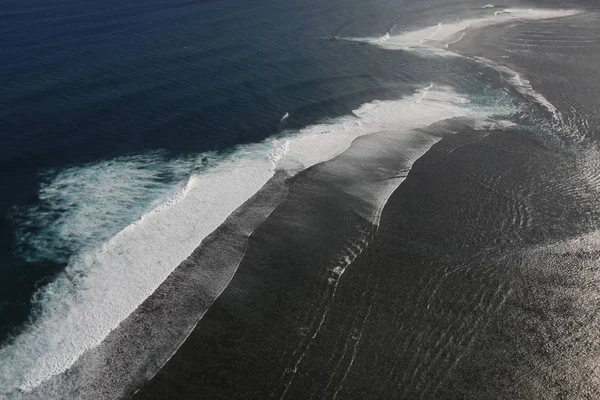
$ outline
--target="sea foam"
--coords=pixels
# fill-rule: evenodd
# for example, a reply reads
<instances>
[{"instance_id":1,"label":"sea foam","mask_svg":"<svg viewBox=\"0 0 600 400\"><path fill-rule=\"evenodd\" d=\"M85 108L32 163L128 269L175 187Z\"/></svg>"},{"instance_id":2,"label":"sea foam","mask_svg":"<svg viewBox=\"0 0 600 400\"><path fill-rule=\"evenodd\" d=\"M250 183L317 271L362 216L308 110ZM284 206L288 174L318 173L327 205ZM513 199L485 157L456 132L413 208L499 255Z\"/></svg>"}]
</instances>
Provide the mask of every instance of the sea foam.
<instances>
[{"instance_id":1,"label":"sea foam","mask_svg":"<svg viewBox=\"0 0 600 400\"><path fill-rule=\"evenodd\" d=\"M16 390L29 391L48 379L67 370L85 351L96 346L144 301L193 250L237 208L253 195L281 168L292 174L334 157L348 148L356 137L387 130L396 130L399 134L446 119L457 117L481 118L504 110L469 104L469 99L448 88L429 84L410 97L394 101L374 101L363 105L350 115L270 138L260 143L238 147L228 155L202 154L175 161L152 153L76 167L54 174L39 193L42 200L50 198L55 210L70 210L47 226L31 212L29 225L41 224L39 231L48 237L29 236L26 240L33 243L33 254L48 244L50 250L65 253L72 252L66 270L35 294L38 314L15 339L0 348L0 394L11 394ZM135 220L121 229L123 212ZM70 243L55 245L50 242L52 236ZM45 252L43 258L52 258L51 252ZM135 206L142 197L143 206ZM144 209L139 219L134 216Z\"/></svg>"},{"instance_id":2,"label":"sea foam","mask_svg":"<svg viewBox=\"0 0 600 400\"><path fill-rule=\"evenodd\" d=\"M398 34L387 34L383 37L358 37L338 38L342 40L361 42L376 45L387 49L396 50L400 49L409 50L424 49L430 51L439 48L446 48L451 44L461 39L466 31L470 29L477 29L489 26L507 23L512 21L527 20L539 20L570 16L580 12L576 10L525 9L505 8L500 11L490 12L487 16L461 19L449 22L441 22L435 25L415 30L402 32ZM493 7L485 7L491 9Z\"/></svg>"},{"instance_id":3,"label":"sea foam","mask_svg":"<svg viewBox=\"0 0 600 400\"><path fill-rule=\"evenodd\" d=\"M449 46L462 40L468 32L487 27L515 21L542 20L569 16L579 14L580 10L568 9L530 9L504 8L481 17L460 19L450 22L441 22L436 25L410 31L406 31L396 35L387 34L385 41L378 37L372 38L340 38L340 40L356 41L374 45L389 50L416 51L423 55L431 55L447 57L463 57L463 55L449 49ZM547 111L552 117L555 124L562 124L562 118L555 106L540 93L533 88L529 81L513 70L508 67L483 57L478 56L469 58L497 71L504 80L525 97L531 99ZM498 8L487 4L484 9Z\"/></svg>"}]
</instances>

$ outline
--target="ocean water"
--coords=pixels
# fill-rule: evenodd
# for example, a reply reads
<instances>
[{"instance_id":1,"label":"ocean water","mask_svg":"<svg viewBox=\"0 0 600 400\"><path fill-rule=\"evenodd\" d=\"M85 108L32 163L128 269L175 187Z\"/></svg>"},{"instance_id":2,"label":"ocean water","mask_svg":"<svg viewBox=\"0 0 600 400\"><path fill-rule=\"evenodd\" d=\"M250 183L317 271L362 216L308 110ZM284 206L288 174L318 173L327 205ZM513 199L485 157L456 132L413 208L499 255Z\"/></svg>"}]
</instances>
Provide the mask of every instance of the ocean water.
<instances>
[{"instance_id":1,"label":"ocean water","mask_svg":"<svg viewBox=\"0 0 600 400\"><path fill-rule=\"evenodd\" d=\"M29 313L32 293L64 268L69 258L87 248L97 247L182 188L190 177L212 167L242 144L256 143L282 132L282 115L292 113L284 124L297 128L348 113L366 101L401 92L397 86L385 84L385 76L370 75L365 67L337 64L326 36L341 22L313 23L313 30L294 29L288 24L271 18L275 4L243 5L219 2L177 3L70 3L50 4L46 2L17 4L3 3L2 122L2 231L3 299L2 338L23 323ZM292 4L281 15L298 25L300 21ZM366 64L365 49L350 49L360 56ZM339 66L334 70L322 66L323 62Z\"/></svg>"},{"instance_id":2,"label":"ocean water","mask_svg":"<svg viewBox=\"0 0 600 400\"><path fill-rule=\"evenodd\" d=\"M303 246L272 254L324 264L322 300L309 305L299 329L311 338L273 346L271 384L259 384L255 392L242 384L225 389L207 388L207 395L258 398L273 397L341 396L372 311L372 303L361 300L351 330L335 370L346 364L346 372L331 374L319 388L303 380L326 371L317 359L305 375L296 373L314 346L335 349L337 345L315 344L335 306L338 283L376 240L386 204L416 162L436 143L468 129L482 133L481 142L496 138L491 132L518 130L554 152L551 156L580 172L573 188L565 185L564 194L585 209L585 216L560 216L561 228L546 229L551 206L532 213L536 193L519 191L509 202L498 201L481 208L477 217L501 225L489 241L485 232L467 246L515 245L568 240L595 230L596 154L595 72L585 70L600 45L596 30L584 28L598 21L594 5L581 1L514 2L493 6L474 1L294 1L290 2L160 1L127 2L33 1L0 3L0 88L0 241L0 398L118 398L130 396L170 361L183 342L215 320L208 310L227 310L214 301L240 279L259 286L262 274L247 273L248 260L288 264L270 258L269 246ZM402 398L437 394L441 386L416 385L406 374ZM261 253L249 238L263 234L265 225L282 237L264 241ZM554 256L528 248L526 261L537 265ZM571 68L553 48L565 43L580 48L570 53ZM369 285L359 296L375 299L379 283L366 276ZM497 310L510 298L500 289L489 297ZM467 156L475 187L485 180ZM290 266L300 288L313 282ZM281 313L291 313L300 306L286 300ZM494 220L508 209L513 222ZM413 377L426 364L414 362ZM388 227L386 231L404 232L402 226ZM584 86L590 93L573 98ZM322 234L322 243L315 248L314 238ZM440 226L439 236L454 231ZM215 368L225 371L231 360Z\"/></svg>"}]
</instances>

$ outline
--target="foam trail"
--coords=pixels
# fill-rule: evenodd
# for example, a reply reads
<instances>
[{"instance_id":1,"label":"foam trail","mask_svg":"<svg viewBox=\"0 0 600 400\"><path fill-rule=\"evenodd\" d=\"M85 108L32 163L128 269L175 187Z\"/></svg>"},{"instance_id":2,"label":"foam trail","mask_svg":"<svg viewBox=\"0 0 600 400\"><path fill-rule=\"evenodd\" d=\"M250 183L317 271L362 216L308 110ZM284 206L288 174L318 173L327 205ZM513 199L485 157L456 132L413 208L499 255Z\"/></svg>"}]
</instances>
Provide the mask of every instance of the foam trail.
<instances>
[{"instance_id":1,"label":"foam trail","mask_svg":"<svg viewBox=\"0 0 600 400\"><path fill-rule=\"evenodd\" d=\"M289 114L287 111L283 116L280 121L281 122L285 121L289 116Z\"/></svg>"},{"instance_id":2,"label":"foam trail","mask_svg":"<svg viewBox=\"0 0 600 400\"><path fill-rule=\"evenodd\" d=\"M334 157L346 150L354 139L361 136L379 131L396 129L400 126L406 131L426 126L440 120L463 116L474 115L479 112L483 114L483 110L477 112L468 107L469 99L454 92L448 88L439 88L435 90L433 84L419 90L411 97L397 101L375 101L364 104L353 112L353 117L345 117L333 120L329 123L310 126L292 135L289 141L289 151L280 163L280 167L287 169L303 169Z\"/></svg>"},{"instance_id":3,"label":"foam trail","mask_svg":"<svg viewBox=\"0 0 600 400\"><path fill-rule=\"evenodd\" d=\"M448 50L449 45L453 44L463 39L468 31L505 23L513 21L540 20L564 17L577 14L581 11L574 10L525 9L507 8L484 17L465 19L457 22L443 23L418 30L405 32L391 37L384 41L373 38L348 38L343 40L358 41L367 43L391 50L400 50L419 51L425 54L434 54L444 56L462 57L461 54ZM515 71L509 68L482 57L471 57L476 61L494 69L510 84L520 93L536 102L548 111L556 123L562 123L562 118L556 107L552 104L540 93L533 88L528 80L522 77ZM485 9L496 8L490 4L483 7Z\"/></svg>"},{"instance_id":4,"label":"foam trail","mask_svg":"<svg viewBox=\"0 0 600 400\"><path fill-rule=\"evenodd\" d=\"M461 38L466 30L471 29L477 29L489 26L507 23L507 22L523 20L538 20L562 17L576 14L580 11L574 10L523 9L515 9L507 8L489 15L478 18L471 18L445 23L440 23L436 25L413 31L408 31L395 35L391 35L385 40L376 37L354 38L338 38L341 40L361 42L377 45L386 49L399 50L397 49L409 50L424 49L430 51L441 48L445 48L450 44L455 42ZM452 53L446 53L448 56Z\"/></svg>"},{"instance_id":5,"label":"foam trail","mask_svg":"<svg viewBox=\"0 0 600 400\"><path fill-rule=\"evenodd\" d=\"M239 147L230 155L218 158L206 165L207 155L198 155L187 161L153 160L156 171L191 168L192 174L178 190L169 189L170 197L137 220L95 247L79 246L80 252L75 254L63 274L35 295L40 310L37 318L13 341L0 349L0 394L10 394L17 390L29 391L53 376L65 371L86 351L95 347L157 289L170 273L196 249L202 240L219 226L236 209L259 190L281 168L291 174L332 158L346 150L357 137L381 131L402 129L400 133L427 126L439 120L465 116L477 118L507 110L470 107L468 99L447 88L431 85L404 99L393 101L374 101L363 105L348 116L331 120L255 144ZM96 194L85 201L101 201L84 213L62 221L66 232L73 232L75 228L83 230L101 223L108 203L102 203L103 190L113 177L114 173L91 173L105 170L96 164L81 167L77 174L67 181L57 178L47 186L76 193L69 185L80 186L81 180L94 174L96 183L85 188L98 187ZM119 171L120 176L133 178L119 186L114 199L133 198L151 181L136 178L136 171L145 169L148 162L142 155L138 163L126 158L111 161L111 170ZM53 198L60 203L55 207L67 209L73 196L59 197ZM108 231L96 236L103 237L117 225L112 225ZM82 218L90 221L77 225Z\"/></svg>"},{"instance_id":6,"label":"foam trail","mask_svg":"<svg viewBox=\"0 0 600 400\"><path fill-rule=\"evenodd\" d=\"M271 145L262 144L243 148L200 175L193 175L182 190L96 248L84 250L72 258L65 272L34 295L40 310L39 315L14 342L0 349L0 392L16 387L29 390L52 376L65 370L85 351L95 346L157 288L170 272L198 246L201 240L220 225L226 217L257 191L273 174L273 163L266 154ZM123 163L119 166L127 172L131 172L131 164ZM119 195L128 196L123 190Z\"/></svg>"},{"instance_id":7,"label":"foam trail","mask_svg":"<svg viewBox=\"0 0 600 400\"><path fill-rule=\"evenodd\" d=\"M70 167L59 171L50 170L43 174L43 182L38 193L39 203L33 206L15 208L11 216L16 226L20 255L28 261L51 261L59 263L67 263L72 255L87 249L92 249L105 242L131 223L163 202L169 204L177 201L185 194L189 176L195 171L199 172L218 161L217 155L209 153L171 160L162 151L129 156L87 165ZM35 235L29 228L36 228Z\"/></svg>"},{"instance_id":8,"label":"foam trail","mask_svg":"<svg viewBox=\"0 0 600 400\"><path fill-rule=\"evenodd\" d=\"M560 120L558 109L540 93L535 90L527 79L523 78L515 71L505 66L496 63L486 58L480 57L474 57L475 60L498 71L503 77L507 81L523 95L529 97L542 106L551 114L555 120Z\"/></svg>"}]
</instances>

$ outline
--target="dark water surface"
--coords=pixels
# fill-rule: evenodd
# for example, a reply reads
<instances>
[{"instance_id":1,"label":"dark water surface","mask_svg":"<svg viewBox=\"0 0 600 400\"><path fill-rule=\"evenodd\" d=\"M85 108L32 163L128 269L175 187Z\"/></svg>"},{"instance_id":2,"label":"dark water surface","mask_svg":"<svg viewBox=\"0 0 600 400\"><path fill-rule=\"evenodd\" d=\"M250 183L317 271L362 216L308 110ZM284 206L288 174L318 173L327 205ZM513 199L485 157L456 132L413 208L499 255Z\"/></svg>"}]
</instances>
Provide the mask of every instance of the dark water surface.
<instances>
[{"instance_id":1,"label":"dark water surface","mask_svg":"<svg viewBox=\"0 0 600 400\"><path fill-rule=\"evenodd\" d=\"M345 204L347 200L318 198L300 179L293 182L289 197L283 205L251 236L248 253L230 286L209 311L190 338L155 379L138 393L138 398L163 398L169 394L188 399L204 393L209 398L407 398L593 399L600 396L597 373L598 341L598 204L596 135L598 114L593 109L598 89L596 66L598 35L582 15L558 21L529 23L515 28L491 28L456 45L459 50L494 59L517 68L557 107L570 134L557 137L565 127L479 131L461 123L431 129L458 133L444 138L414 164L408 176L386 204L379 228L363 235L372 237L336 284L334 296L317 272L333 264L330 256L307 259L302 253L325 255L320 243L332 243L343 234L321 222L320 237L307 237L294 228L281 237L278 227L289 223L288 215L302 216L293 225L301 226L315 214L310 204ZM340 221L325 211L318 214L320 221ZM308 182L322 180L320 173L306 171ZM304 276L286 275L289 271L302 271ZM308 291L301 282L314 282Z\"/></svg>"},{"instance_id":2,"label":"dark water surface","mask_svg":"<svg viewBox=\"0 0 600 400\"><path fill-rule=\"evenodd\" d=\"M256 2L130 1L0 3L0 130L0 341L0 398L123 398L177 398L361 398L513 398L600 398L598 372L598 246L599 184L598 119L600 35L596 6L581 2L542 1L502 4L516 8L578 9L578 14L554 19L518 20L474 30L448 48L431 46L421 33L414 42L426 49L390 48L395 36L452 21L494 15L479 2L399 1ZM253 193L272 176L267 184L208 237L195 229L235 210L246 198L230 203L237 193ZM173 264L165 269L162 254L172 254ZM336 142L348 144L336 153L327 148ZM180 225L182 238L170 235Z\"/></svg>"}]
</instances>

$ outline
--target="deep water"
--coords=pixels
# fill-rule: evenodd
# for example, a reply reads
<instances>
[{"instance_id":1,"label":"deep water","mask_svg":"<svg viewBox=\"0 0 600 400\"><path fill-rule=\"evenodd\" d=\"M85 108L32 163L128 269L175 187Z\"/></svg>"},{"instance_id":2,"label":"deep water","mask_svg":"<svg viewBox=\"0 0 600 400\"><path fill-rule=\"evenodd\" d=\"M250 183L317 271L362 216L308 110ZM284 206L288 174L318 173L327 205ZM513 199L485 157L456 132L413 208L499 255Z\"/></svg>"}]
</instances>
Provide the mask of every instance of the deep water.
<instances>
[{"instance_id":1,"label":"deep water","mask_svg":"<svg viewBox=\"0 0 600 400\"><path fill-rule=\"evenodd\" d=\"M421 79L402 79L405 72L396 67L402 58L392 54L382 58L365 46L342 46L328 39L349 24L365 30L385 30L391 21L380 21L374 16L364 21L354 21L338 12L345 9L332 3L317 4L310 8L301 3L215 1L211 2L138 1L134 2L38 2L3 2L0 6L1 30L0 153L0 212L2 216L0 256L0 338L4 338L24 321L30 313L32 292L65 268L65 260L79 249L60 242L60 255L30 262L22 254L32 249L23 249L14 233L34 235L52 221L20 221L14 207L38 206L40 186L52 181L62 169L160 150L167 160L208 151L227 151L237 144L257 141L281 131L280 118L287 112L291 113L285 127L298 127L347 113L368 100L399 96L404 87L421 83ZM160 199L165 190L141 190L133 194L138 205L129 211L109 203L102 205L123 214L105 233L109 237L137 219L151 203ZM186 177L163 168L162 176L155 178L172 187ZM48 207L67 210L74 205L63 201ZM112 196L132 196L122 190ZM147 185L143 180L130 185ZM91 179L84 174L77 179Z\"/></svg>"},{"instance_id":2,"label":"deep water","mask_svg":"<svg viewBox=\"0 0 600 400\"><path fill-rule=\"evenodd\" d=\"M348 114L366 101L396 98L432 83L461 83L448 73L447 60L424 60L412 55L381 51L370 46L339 43L333 37L381 35L393 28L419 26L439 17L429 1L412 10L400 2L270 2L199 1L68 2L3 2L0 6L1 28L0 155L1 222L0 287L0 339L16 329L30 316L32 294L63 270L69 257L76 256L84 244L73 245L53 233L63 211L77 213L82 206L96 209L81 218L102 219L103 212L119 215L103 225L90 245L95 247L141 216L203 165L201 160L174 172L171 161L208 152L229 152L238 144L256 142L287 129L297 129L322 120ZM135 178L120 186L107 184L115 174L89 176L86 167L122 157L137 157L141 168L155 168L151 177ZM40 199L40 192L61 180L65 169L76 180L88 180L89 187L76 187L65 199ZM112 191L113 201L95 203L93 190ZM439 12L448 9L456 13L476 6L445 4ZM41 239L46 257L39 257L40 246L26 244ZM82 229L72 232L70 236L85 235ZM282 123L281 118L287 111L291 116ZM156 161L156 150L164 160ZM74 198L91 197L75 203ZM411 15L422 17L418 23Z\"/></svg>"},{"instance_id":3,"label":"deep water","mask_svg":"<svg viewBox=\"0 0 600 400\"><path fill-rule=\"evenodd\" d=\"M197 310L173 298L187 312L169 334L181 342L230 280L211 286L205 283L242 269L185 345L196 357L191 361L179 353L153 383L158 397L172 382L184 396L195 392L196 386L181 385L177 371L204 356L214 357L206 393L222 396L271 394L301 398L308 389L324 396L344 394L356 376L325 372L333 361L320 358L331 348L340 356L336 369L353 365L363 333L383 328L389 322L401 332L411 319L411 301L385 292L421 288L430 267L432 281L448 264L480 265L483 250L493 265L540 264L554 255L530 255L531 247L567 240L597 230L597 114L594 109L599 93L594 67L600 53L594 6L583 1L513 1L501 7L573 8L586 11L554 26L551 20L489 27L449 49L488 60L401 50L383 44L390 36L492 12L477 1L340 0L248 1L65 1L29 0L0 2L0 330L0 350L16 343L10 357L15 383L28 373L19 366L36 363L35 355L17 351L24 332L41 338L34 352L46 346L46 331L58 333L48 341L48 354L66 345L54 323L80 321L77 305L99 299L90 323L103 333L103 315L120 310L120 303L104 293L135 293L147 302L120 327L145 326L143 320L184 278L181 269L156 293L152 267L133 269L164 254L189 255L212 230L278 171L278 175L257 198L262 200L232 216L252 215L251 224L232 218L205 242L215 246L205 253L198 249L186 264L196 277L187 284L205 285ZM390 360L391 380L374 381L385 395L396 380L406 379L404 397L460 393L438 375L429 354L408 373ZM481 289L480 305L522 325L525 314L502 314L504 303L527 307L526 286L508 287L519 277L532 281L531 268L494 275L489 288ZM273 352L262 361L270 376L255 371L224 389L218 382L241 374L227 368L248 368L263 350L236 336L263 320L256 342ZM327 316L329 308L356 317L351 321L332 317L324 327L329 333L311 354L303 338L314 327L294 321L295 316ZM418 145L395 139L387 150L398 149L398 159L353 137L353 132L374 133L370 139L417 126ZM420 337L443 328L450 311L441 306L442 322L426 313L406 335L418 345L428 346ZM142 375L149 379L181 343L160 343L161 354L149 356ZM356 259L357 274L339 295L349 306L340 305L330 287ZM383 206L391 190L408 175L385 215L379 244L375 239ZM439 131L429 126L436 112L444 118L471 117ZM296 352L290 336L309 359L304 374L296 380ZM108 355L129 331L116 330L99 353ZM206 255L221 250L234 262L223 269ZM410 176L411 154L421 154L443 137L443 141L416 164L418 168ZM326 147L342 137L353 147L340 155ZM289 151L286 140L304 135L316 140ZM240 342L230 347L210 335L221 332ZM370 370L370 356L364 355L353 373ZM449 352L460 360L462 345L476 337L471 334ZM469 274L455 283L477 293ZM314 295L326 299L302 308L302 298ZM402 270L413 278L384 288L387 279L403 279ZM286 160L287 151L309 153L310 157ZM471 370L458 368L459 382L468 382ZM590 275L575 284L585 296ZM465 310L457 306L465 324L476 330ZM373 388L366 383L353 386L366 396ZM86 387L77 387L64 398L82 396ZM81 367L63 381L95 370ZM218 241L230 234L236 246L227 247ZM122 392L132 394L138 381L131 380ZM490 394L464 385L469 395ZM332 270L341 250L343 269ZM479 269L474 279L487 279L487 269ZM488 325L498 322L491 312L484 315ZM271 293L258 302L256 288ZM370 349L395 354L399 347ZM368 189L380 179L391 186ZM530 303L543 304L546 298L535 295ZM165 279L179 262L162 270ZM330 342L343 333L345 345ZM510 349L517 345L510 338L503 342ZM373 313L383 319L366 323ZM541 326L558 336L550 323ZM152 397L150 385L140 395ZM528 254L500 252L526 249ZM493 148L486 166L485 150ZM463 301L474 310L473 298ZM551 351L552 363L561 355Z\"/></svg>"}]
</instances>

